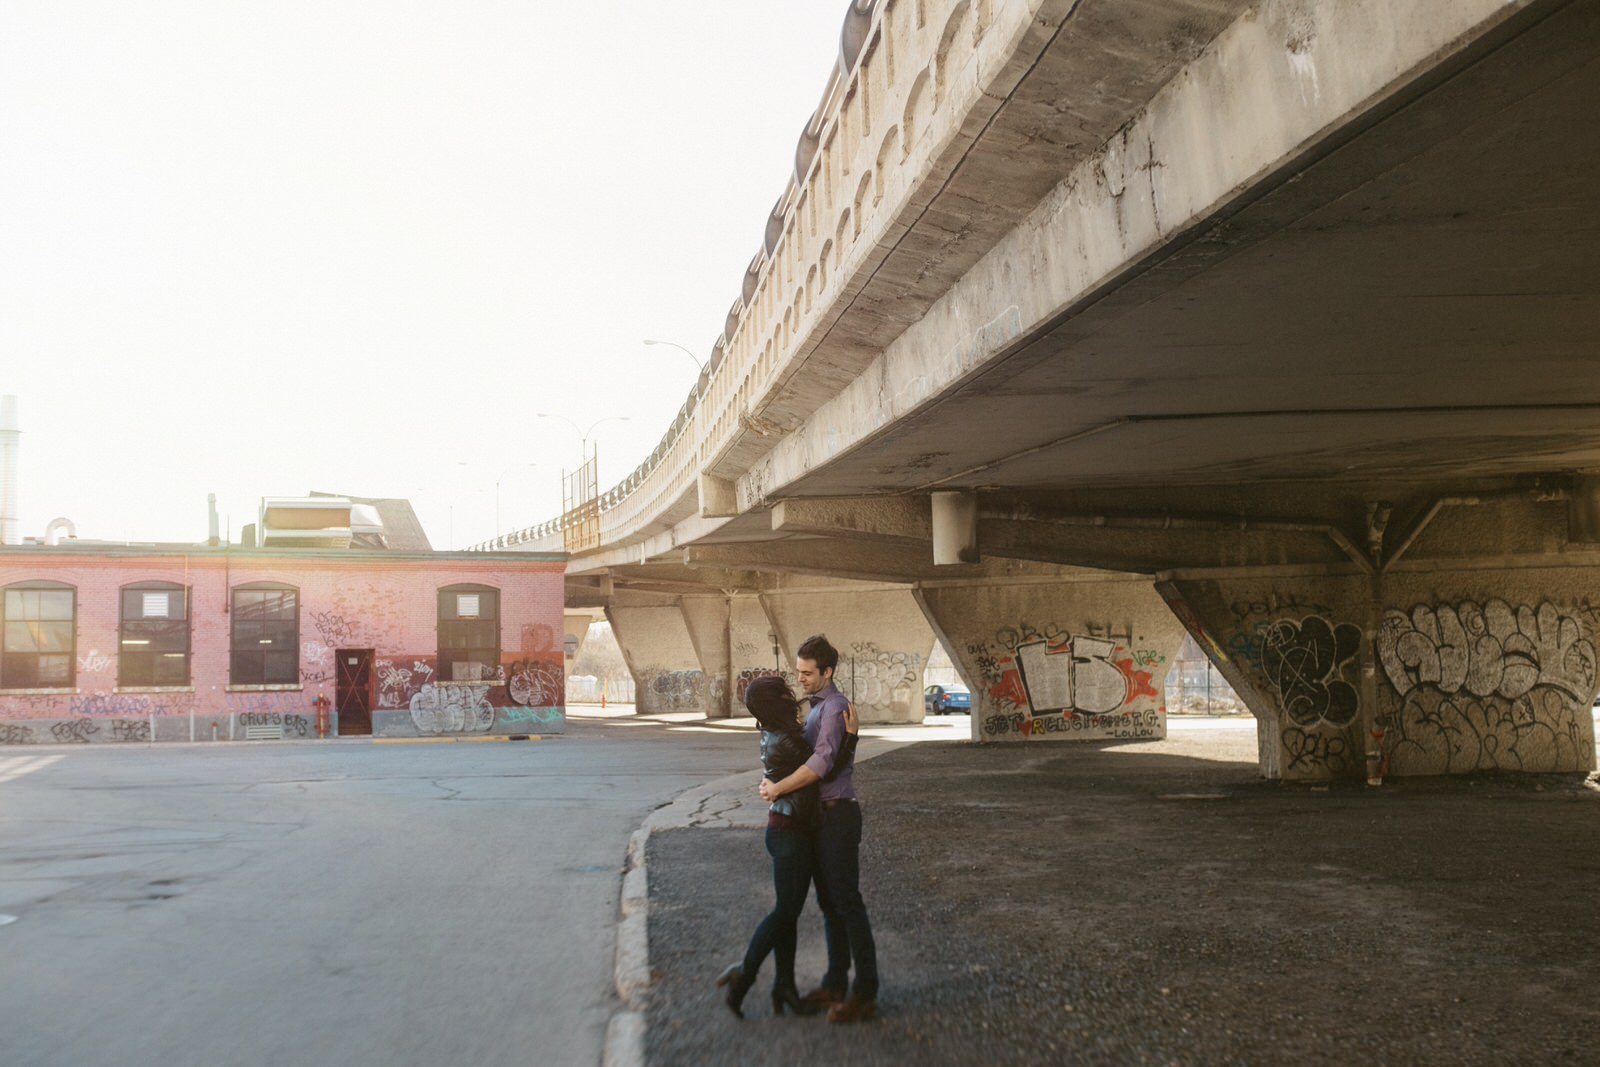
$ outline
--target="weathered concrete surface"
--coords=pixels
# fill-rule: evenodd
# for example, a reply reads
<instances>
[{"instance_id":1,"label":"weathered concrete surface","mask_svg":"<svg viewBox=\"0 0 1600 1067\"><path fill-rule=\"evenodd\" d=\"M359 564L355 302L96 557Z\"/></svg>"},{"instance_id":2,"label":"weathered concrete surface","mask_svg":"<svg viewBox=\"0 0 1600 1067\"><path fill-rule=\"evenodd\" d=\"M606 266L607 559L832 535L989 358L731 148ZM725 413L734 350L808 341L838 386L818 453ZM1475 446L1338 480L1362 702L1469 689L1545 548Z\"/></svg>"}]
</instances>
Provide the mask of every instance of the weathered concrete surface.
<instances>
[{"instance_id":1,"label":"weathered concrete surface","mask_svg":"<svg viewBox=\"0 0 1600 1067\"><path fill-rule=\"evenodd\" d=\"M1383 575L1334 578L1302 574L1165 581L1160 589L1259 719L1263 774L1293 778L1357 777L1366 773L1369 752L1388 776L1431 775L1490 770L1554 772L1594 770L1595 739L1590 709L1600 688L1595 639L1600 626L1600 569L1553 566L1544 567L1402 570Z\"/></svg>"},{"instance_id":2,"label":"weathered concrete surface","mask_svg":"<svg viewBox=\"0 0 1600 1067\"><path fill-rule=\"evenodd\" d=\"M1059 741L1165 737L1164 683L1170 663L1183 637L1183 627L1144 579L1106 575L1068 580L1021 580L1005 583L928 583L917 586L916 597L973 693L972 741Z\"/></svg>"},{"instance_id":3,"label":"weathered concrete surface","mask_svg":"<svg viewBox=\"0 0 1600 1067\"><path fill-rule=\"evenodd\" d=\"M651 963L661 976L649 1000L648 1063L1039 1064L1400 1063L1438 1066L1594 1062L1600 1014L1591 982L1600 922L1590 891L1600 873L1600 794L1579 775L1418 779L1378 789L1289 785L1260 781L1249 726L1176 723L1165 742L1029 748L1020 764L1015 748L917 745L868 761L857 774L864 805L863 885L879 948L882 1019L854 1028L771 1016L763 997L770 965L752 992L742 1024L721 1004L711 979L737 956L771 899L768 861L757 828L656 831L649 842ZM802 919L800 979L804 986L822 973L820 919L811 903Z\"/></svg>"},{"instance_id":4,"label":"weathered concrete surface","mask_svg":"<svg viewBox=\"0 0 1600 1067\"><path fill-rule=\"evenodd\" d=\"M793 662L795 650L812 634L825 634L841 655L834 679L840 690L854 701L863 723L914 723L923 721L923 674L935 637L909 589L846 583L833 584L788 582L763 595L762 601L779 634L788 664Z\"/></svg>"},{"instance_id":5,"label":"weathered concrete surface","mask_svg":"<svg viewBox=\"0 0 1600 1067\"><path fill-rule=\"evenodd\" d=\"M571 560L569 595L596 598L614 576L760 594L792 575L904 583L1022 577L1011 565L1086 567L1194 582L1265 578L1295 570L1336 584L1447 560L1460 571L1591 564L1600 512L1600 377L1592 373L1594 323L1600 320L1600 201L1591 113L1600 92L1600 0L1328 0L972 1L853 7L843 63L805 135L794 184L778 203L707 374L655 454L602 502L604 545ZM926 496L953 490L974 496L978 556L935 574ZM1493 726L1492 765L1581 766L1586 759L1577 702L1530 720L1567 734L1530 760L1504 758L1508 726ZM1362 774L1369 732L1380 714L1375 620L1363 617L1361 729L1337 773ZM1435 737L1393 762L1400 774L1485 765ZM1261 701L1265 771L1305 763L1290 729ZM1510 603L1524 596L1511 578L1459 596ZM1416 588L1403 611L1459 595Z\"/></svg>"},{"instance_id":6,"label":"weathered concrete surface","mask_svg":"<svg viewBox=\"0 0 1600 1067\"><path fill-rule=\"evenodd\" d=\"M634 598L633 602L613 604L605 611L621 653L635 681L637 709L642 714L703 711L712 700L710 682L701 666L678 600L656 597L653 602Z\"/></svg>"}]
</instances>

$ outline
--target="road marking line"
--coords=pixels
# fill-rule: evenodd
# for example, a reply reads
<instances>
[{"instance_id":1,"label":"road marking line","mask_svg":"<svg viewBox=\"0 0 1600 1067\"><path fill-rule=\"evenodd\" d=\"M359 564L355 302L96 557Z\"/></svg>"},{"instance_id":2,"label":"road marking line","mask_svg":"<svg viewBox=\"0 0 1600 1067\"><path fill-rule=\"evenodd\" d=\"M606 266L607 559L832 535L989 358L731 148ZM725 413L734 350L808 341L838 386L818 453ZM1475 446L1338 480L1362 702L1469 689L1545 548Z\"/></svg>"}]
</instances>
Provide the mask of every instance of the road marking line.
<instances>
[{"instance_id":1,"label":"road marking line","mask_svg":"<svg viewBox=\"0 0 1600 1067\"><path fill-rule=\"evenodd\" d=\"M41 770L65 757L61 755L34 757L12 757L0 758L0 783L12 780L34 771Z\"/></svg>"},{"instance_id":2,"label":"road marking line","mask_svg":"<svg viewBox=\"0 0 1600 1067\"><path fill-rule=\"evenodd\" d=\"M513 740L512 736L497 736L449 737L408 738L373 738L371 744L420 744L443 743L500 742L507 742ZM541 735L517 735L515 739L535 741L543 740Z\"/></svg>"}]
</instances>

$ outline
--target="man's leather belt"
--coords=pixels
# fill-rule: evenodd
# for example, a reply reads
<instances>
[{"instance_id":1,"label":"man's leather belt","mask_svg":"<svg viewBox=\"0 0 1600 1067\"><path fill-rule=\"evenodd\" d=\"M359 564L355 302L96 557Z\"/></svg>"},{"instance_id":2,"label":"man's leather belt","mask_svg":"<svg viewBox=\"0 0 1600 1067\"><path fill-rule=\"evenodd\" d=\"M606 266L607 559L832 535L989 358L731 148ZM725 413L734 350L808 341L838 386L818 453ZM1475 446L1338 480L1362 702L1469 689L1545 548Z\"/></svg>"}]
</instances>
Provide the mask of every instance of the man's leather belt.
<instances>
[{"instance_id":1,"label":"man's leather belt","mask_svg":"<svg viewBox=\"0 0 1600 1067\"><path fill-rule=\"evenodd\" d=\"M856 798L839 798L833 799L822 800L820 805L824 808L832 808L837 806L857 803Z\"/></svg>"}]
</instances>

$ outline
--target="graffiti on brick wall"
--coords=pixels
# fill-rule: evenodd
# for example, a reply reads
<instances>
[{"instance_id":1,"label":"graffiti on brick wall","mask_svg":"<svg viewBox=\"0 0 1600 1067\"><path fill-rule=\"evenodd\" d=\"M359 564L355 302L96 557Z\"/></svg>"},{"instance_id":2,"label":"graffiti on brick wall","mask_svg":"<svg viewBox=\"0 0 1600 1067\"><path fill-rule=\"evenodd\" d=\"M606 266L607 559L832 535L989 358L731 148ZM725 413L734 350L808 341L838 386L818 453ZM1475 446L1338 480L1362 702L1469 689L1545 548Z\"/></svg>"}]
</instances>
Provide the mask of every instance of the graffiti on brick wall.
<instances>
[{"instance_id":1,"label":"graffiti on brick wall","mask_svg":"<svg viewBox=\"0 0 1600 1067\"><path fill-rule=\"evenodd\" d=\"M154 701L150 696L95 693L71 698L69 705L72 714L90 716L100 715L111 716L144 715L152 713Z\"/></svg>"},{"instance_id":2,"label":"graffiti on brick wall","mask_svg":"<svg viewBox=\"0 0 1600 1067\"><path fill-rule=\"evenodd\" d=\"M512 661L506 665L507 689L512 704L525 707L560 707L564 702L564 668L560 662L548 659L525 658Z\"/></svg>"},{"instance_id":3,"label":"graffiti on brick wall","mask_svg":"<svg viewBox=\"0 0 1600 1067\"><path fill-rule=\"evenodd\" d=\"M893 710L896 718L902 718L915 700L920 700L921 658L918 654L882 649L872 642L857 642L852 645L849 652L843 656L836 672L839 687L861 708L880 708Z\"/></svg>"},{"instance_id":4,"label":"graffiti on brick wall","mask_svg":"<svg viewBox=\"0 0 1600 1067\"><path fill-rule=\"evenodd\" d=\"M124 717L146 718L188 714L197 705L198 695L192 692L165 692L146 694L96 691L72 695L27 694L6 697L4 713L8 719L49 720L77 716L101 718Z\"/></svg>"},{"instance_id":5,"label":"graffiti on brick wall","mask_svg":"<svg viewBox=\"0 0 1600 1067\"><path fill-rule=\"evenodd\" d=\"M1478 770L1565 770L1585 766L1590 745L1589 702L1596 683L1596 649L1579 616L1567 614L1548 601L1515 606L1501 599L1415 605L1409 612L1387 610L1373 649L1397 700L1379 717L1393 770L1406 774L1457 773Z\"/></svg>"},{"instance_id":6,"label":"graffiti on brick wall","mask_svg":"<svg viewBox=\"0 0 1600 1067\"><path fill-rule=\"evenodd\" d=\"M521 651L525 653L547 652L555 649L555 631L550 625L542 623L524 624L521 628Z\"/></svg>"},{"instance_id":7,"label":"graffiti on brick wall","mask_svg":"<svg viewBox=\"0 0 1600 1067\"><path fill-rule=\"evenodd\" d=\"M238 714L256 714L289 713L301 711L309 706L310 698L305 694L293 691L262 691L262 692L226 693L226 706L228 711Z\"/></svg>"},{"instance_id":8,"label":"graffiti on brick wall","mask_svg":"<svg viewBox=\"0 0 1600 1067\"><path fill-rule=\"evenodd\" d=\"M238 719L240 726L281 726L286 736L306 737L310 735L311 724L307 715L288 713L248 712L239 715Z\"/></svg>"},{"instance_id":9,"label":"graffiti on brick wall","mask_svg":"<svg viewBox=\"0 0 1600 1067\"><path fill-rule=\"evenodd\" d=\"M989 710L981 726L984 737L1043 737L1051 735L1087 734L1102 737L1160 737L1165 725L1157 679L1167 657L1154 649L1133 649L1131 634L1111 634L1107 628L1099 632L1073 633L1053 625L1042 628L1023 624L1001 628L990 641L969 644L967 651L974 659Z\"/></svg>"},{"instance_id":10,"label":"graffiti on brick wall","mask_svg":"<svg viewBox=\"0 0 1600 1067\"><path fill-rule=\"evenodd\" d=\"M109 670L113 665L113 657L102 653L97 649L92 649L85 655L77 658L77 665L79 673L99 673Z\"/></svg>"},{"instance_id":11,"label":"graffiti on brick wall","mask_svg":"<svg viewBox=\"0 0 1600 1067\"><path fill-rule=\"evenodd\" d=\"M503 725L513 728L535 725L547 725L563 721L564 717L561 707L514 706L495 709L497 720Z\"/></svg>"},{"instance_id":12,"label":"graffiti on brick wall","mask_svg":"<svg viewBox=\"0 0 1600 1067\"><path fill-rule=\"evenodd\" d=\"M380 658L376 660L374 666L377 684L377 704L379 708L395 709L409 708L411 700L420 692L423 686L433 682L435 671L434 661L430 658L409 656L390 659Z\"/></svg>"},{"instance_id":13,"label":"graffiti on brick wall","mask_svg":"<svg viewBox=\"0 0 1600 1067\"><path fill-rule=\"evenodd\" d=\"M1261 632L1260 667L1278 692L1282 708L1293 723L1303 727L1329 726L1344 727L1354 722L1359 708L1358 690L1346 677L1360 650L1361 628L1349 623L1332 623L1320 616L1308 615L1299 620L1278 619Z\"/></svg>"},{"instance_id":14,"label":"graffiti on brick wall","mask_svg":"<svg viewBox=\"0 0 1600 1067\"><path fill-rule=\"evenodd\" d=\"M703 672L699 670L669 671L660 667L651 667L643 672L647 684L640 688L640 703L650 712L699 710L704 706L706 682Z\"/></svg>"},{"instance_id":15,"label":"graffiti on brick wall","mask_svg":"<svg viewBox=\"0 0 1600 1067\"><path fill-rule=\"evenodd\" d=\"M424 734L435 734L488 731L495 721L495 710L488 701L489 686L456 684L444 686L425 684L409 701L410 714L418 731Z\"/></svg>"}]
</instances>

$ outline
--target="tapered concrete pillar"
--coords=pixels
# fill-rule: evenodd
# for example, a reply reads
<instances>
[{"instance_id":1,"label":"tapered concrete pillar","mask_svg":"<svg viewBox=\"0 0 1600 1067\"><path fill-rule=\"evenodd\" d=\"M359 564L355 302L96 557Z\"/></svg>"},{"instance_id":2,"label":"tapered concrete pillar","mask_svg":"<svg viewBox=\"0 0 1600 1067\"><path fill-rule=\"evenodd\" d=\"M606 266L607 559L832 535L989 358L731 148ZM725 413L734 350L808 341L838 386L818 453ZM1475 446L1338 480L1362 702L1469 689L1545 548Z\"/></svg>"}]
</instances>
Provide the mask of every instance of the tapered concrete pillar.
<instances>
[{"instance_id":1,"label":"tapered concrete pillar","mask_svg":"<svg viewBox=\"0 0 1600 1067\"><path fill-rule=\"evenodd\" d=\"M917 590L918 600L973 694L972 730L974 740L992 742L1099 740L1109 738L1159 739L1165 736L1164 678L1184 632L1145 578L1092 576L1081 580L1054 578L996 583L922 583Z\"/></svg>"},{"instance_id":2,"label":"tapered concrete pillar","mask_svg":"<svg viewBox=\"0 0 1600 1067\"><path fill-rule=\"evenodd\" d=\"M1233 579L1170 580L1158 589L1257 717L1261 770L1266 777L1314 780L1368 776L1369 770L1389 776L1455 774L1489 770L1553 772L1591 770L1596 766L1592 706L1600 681L1596 666L1596 630L1600 623L1600 568L1534 565L1518 569L1472 569L1434 564L1378 576L1312 577L1293 574Z\"/></svg>"},{"instance_id":3,"label":"tapered concrete pillar","mask_svg":"<svg viewBox=\"0 0 1600 1067\"><path fill-rule=\"evenodd\" d=\"M583 612L565 611L564 616L563 650L565 674L570 678L574 662L585 644L589 627L596 620L594 611Z\"/></svg>"},{"instance_id":4,"label":"tapered concrete pillar","mask_svg":"<svg viewBox=\"0 0 1600 1067\"><path fill-rule=\"evenodd\" d=\"M763 594L762 601L778 635L787 669L792 672L795 650L810 635L823 632L842 655L835 677L839 689L853 700L864 723L910 723L923 721L923 671L935 638L908 587L844 582L813 587L797 586Z\"/></svg>"},{"instance_id":5,"label":"tapered concrete pillar","mask_svg":"<svg viewBox=\"0 0 1600 1067\"><path fill-rule=\"evenodd\" d=\"M637 712L641 714L672 712L705 712L708 703L706 678L686 626L683 612L676 598L664 599L658 602L614 603L605 610L625 662L635 681Z\"/></svg>"},{"instance_id":6,"label":"tapered concrete pillar","mask_svg":"<svg viewBox=\"0 0 1600 1067\"><path fill-rule=\"evenodd\" d=\"M784 672L775 657L773 629L758 598L754 595L716 596L685 596L682 600L682 611L686 627L706 680L709 717L715 718L748 715L742 700L749 682L760 675L777 673L792 677L792 671Z\"/></svg>"}]
</instances>

